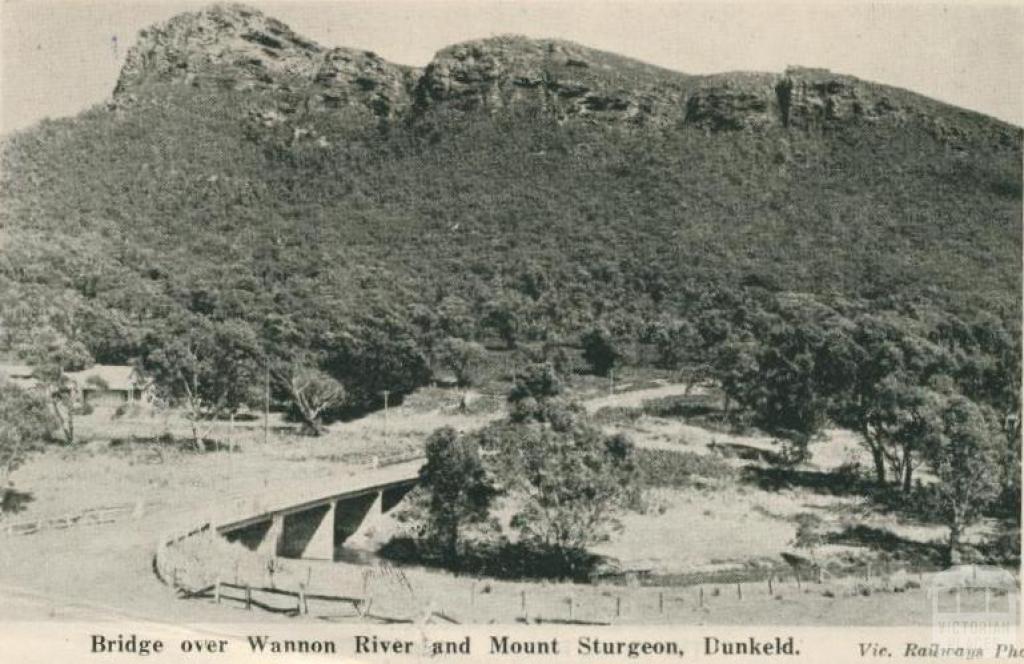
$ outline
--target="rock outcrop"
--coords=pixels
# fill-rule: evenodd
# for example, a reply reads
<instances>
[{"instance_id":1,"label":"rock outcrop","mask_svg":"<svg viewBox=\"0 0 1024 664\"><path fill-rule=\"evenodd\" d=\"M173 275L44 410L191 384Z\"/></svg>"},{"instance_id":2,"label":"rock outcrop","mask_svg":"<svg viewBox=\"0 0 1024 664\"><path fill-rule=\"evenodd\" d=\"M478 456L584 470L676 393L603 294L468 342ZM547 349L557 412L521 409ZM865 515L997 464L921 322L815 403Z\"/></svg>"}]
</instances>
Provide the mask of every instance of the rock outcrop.
<instances>
[{"instance_id":1,"label":"rock outcrop","mask_svg":"<svg viewBox=\"0 0 1024 664\"><path fill-rule=\"evenodd\" d=\"M676 122L685 75L663 70L560 40L534 40L512 35L457 44L440 51L426 68L417 88L417 108L421 113L440 106L460 112L480 111L495 112L506 109L540 109L563 121L573 117L635 122ZM648 69L648 80L628 76L627 69Z\"/></svg>"},{"instance_id":2,"label":"rock outcrop","mask_svg":"<svg viewBox=\"0 0 1024 664\"><path fill-rule=\"evenodd\" d=\"M281 91L281 95L244 112L253 126L282 127L297 135L319 137L310 124L310 113L335 114L335 127L358 127L416 121L429 116L457 117L472 113L514 113L528 116L636 126L691 126L709 132L753 131L782 128L795 131L821 131L851 123L906 122L913 118L942 140L953 143L963 138L962 124L992 135L993 139L1012 146L1014 134L965 112L962 123L941 121L938 103L908 92L817 69L791 67L781 74L749 73L689 76L565 41L505 36L467 42L441 49L423 70L394 64L371 52L345 48L325 48L300 36L283 23L245 6L231 3L185 14L143 31L127 58L109 108L120 112L142 100L139 92L149 84L180 84L217 89Z\"/></svg>"},{"instance_id":3,"label":"rock outcrop","mask_svg":"<svg viewBox=\"0 0 1024 664\"><path fill-rule=\"evenodd\" d=\"M778 123L778 109L772 88L775 78L771 75L748 75L733 74L704 77L686 98L684 113L684 123L712 131L722 131L760 128Z\"/></svg>"},{"instance_id":4,"label":"rock outcrop","mask_svg":"<svg viewBox=\"0 0 1024 664\"><path fill-rule=\"evenodd\" d=\"M114 93L115 101L127 105L135 99L138 89L147 83L177 83L222 89L278 89L307 98L306 108L356 110L377 118L392 119L411 106L413 88L418 77L418 70L389 63L373 53L345 48L326 49L298 35L283 23L244 5L215 5L197 12L178 15L164 24L145 29L128 55ZM274 113L279 111L262 109L259 113Z\"/></svg>"},{"instance_id":5,"label":"rock outcrop","mask_svg":"<svg viewBox=\"0 0 1024 664\"><path fill-rule=\"evenodd\" d=\"M294 33L287 25L243 5L215 5L197 12L181 14L163 24L151 27L141 32L137 43L129 52L115 89L115 96L129 93L148 81L183 82L200 86L208 84L232 88L270 86L287 77L311 78L319 67L323 51L320 46Z\"/></svg>"},{"instance_id":6,"label":"rock outcrop","mask_svg":"<svg viewBox=\"0 0 1024 664\"><path fill-rule=\"evenodd\" d=\"M317 92L317 99L322 108L331 109L352 105L369 108L378 118L394 119L404 113L412 104L412 90L416 83L419 73L416 69L397 66L386 61L374 53L343 48L335 48L324 53L313 79L314 83L323 89Z\"/></svg>"},{"instance_id":7,"label":"rock outcrop","mask_svg":"<svg viewBox=\"0 0 1024 664\"><path fill-rule=\"evenodd\" d=\"M879 86L871 86L849 76L837 75L827 70L790 67L775 85L779 106L780 119L786 127L805 128L854 120L874 121L889 116L902 116L907 112Z\"/></svg>"}]
</instances>

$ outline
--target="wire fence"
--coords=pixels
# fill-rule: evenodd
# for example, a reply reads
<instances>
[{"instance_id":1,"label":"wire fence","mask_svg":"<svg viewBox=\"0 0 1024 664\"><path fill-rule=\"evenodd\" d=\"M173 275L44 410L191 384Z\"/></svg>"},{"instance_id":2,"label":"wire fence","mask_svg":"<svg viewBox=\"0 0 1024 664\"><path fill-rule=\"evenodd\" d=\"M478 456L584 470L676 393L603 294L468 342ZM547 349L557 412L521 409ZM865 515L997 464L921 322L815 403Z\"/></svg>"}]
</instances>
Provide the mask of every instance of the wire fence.
<instances>
[{"instance_id":1,"label":"wire fence","mask_svg":"<svg viewBox=\"0 0 1024 664\"><path fill-rule=\"evenodd\" d=\"M623 624L688 622L696 614L757 602L792 599L807 595L822 597L863 596L878 593L899 593L924 586L926 570L905 565L865 563L858 569L847 567L835 575L822 567L793 568L781 573L772 571L762 580L699 583L685 586L663 586L508 582L419 571L407 571L379 562L377 567L342 565L327 562L307 565L301 560L289 560L285 565L273 557L243 568L209 570L197 581L187 562L166 553L177 544L209 529L201 527L171 539L163 548L164 558L157 565L164 580L184 597L206 600L246 610L260 610L296 616L311 615L324 620L388 622L487 622L504 623Z\"/></svg>"},{"instance_id":2,"label":"wire fence","mask_svg":"<svg viewBox=\"0 0 1024 664\"><path fill-rule=\"evenodd\" d=\"M8 536L19 535L29 535L52 529L64 529L79 525L97 525L115 522L138 511L140 503L128 503L114 506L93 508L54 517L0 524L0 532Z\"/></svg>"}]
</instances>

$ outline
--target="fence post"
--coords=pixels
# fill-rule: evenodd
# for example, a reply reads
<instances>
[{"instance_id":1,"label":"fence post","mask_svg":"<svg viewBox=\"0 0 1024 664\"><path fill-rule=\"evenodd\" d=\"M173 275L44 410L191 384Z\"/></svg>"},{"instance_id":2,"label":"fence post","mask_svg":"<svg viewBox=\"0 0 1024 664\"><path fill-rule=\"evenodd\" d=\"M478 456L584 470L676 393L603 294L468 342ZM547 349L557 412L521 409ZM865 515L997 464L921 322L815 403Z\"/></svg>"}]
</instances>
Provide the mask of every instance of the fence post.
<instances>
[{"instance_id":1,"label":"fence post","mask_svg":"<svg viewBox=\"0 0 1024 664\"><path fill-rule=\"evenodd\" d=\"M178 568L174 568L172 578L172 588L177 590L179 586L179 572Z\"/></svg>"},{"instance_id":2,"label":"fence post","mask_svg":"<svg viewBox=\"0 0 1024 664\"><path fill-rule=\"evenodd\" d=\"M620 617L621 615L621 596L616 596L616 617Z\"/></svg>"},{"instance_id":3,"label":"fence post","mask_svg":"<svg viewBox=\"0 0 1024 664\"><path fill-rule=\"evenodd\" d=\"M703 587L699 587L699 606L703 608L704 600L704 591Z\"/></svg>"},{"instance_id":4,"label":"fence post","mask_svg":"<svg viewBox=\"0 0 1024 664\"><path fill-rule=\"evenodd\" d=\"M795 577L797 586L799 592L801 589L801 576L799 570L795 571Z\"/></svg>"},{"instance_id":5,"label":"fence post","mask_svg":"<svg viewBox=\"0 0 1024 664\"><path fill-rule=\"evenodd\" d=\"M475 581L471 583L470 590L470 605L471 607L475 605L476 585Z\"/></svg>"},{"instance_id":6,"label":"fence post","mask_svg":"<svg viewBox=\"0 0 1024 664\"><path fill-rule=\"evenodd\" d=\"M569 620L573 620L573 601L572 597L568 597L567 599L568 609L568 614Z\"/></svg>"},{"instance_id":7,"label":"fence post","mask_svg":"<svg viewBox=\"0 0 1024 664\"><path fill-rule=\"evenodd\" d=\"M773 590L773 573L770 573L768 577L768 585L769 595L772 596L774 595Z\"/></svg>"},{"instance_id":8,"label":"fence post","mask_svg":"<svg viewBox=\"0 0 1024 664\"><path fill-rule=\"evenodd\" d=\"M252 592L251 587L247 584L245 587L245 596L246 610L252 611Z\"/></svg>"},{"instance_id":9,"label":"fence post","mask_svg":"<svg viewBox=\"0 0 1024 664\"><path fill-rule=\"evenodd\" d=\"M306 594L306 588L305 584L299 583L298 604L297 612L302 615L308 614L308 606Z\"/></svg>"},{"instance_id":10,"label":"fence post","mask_svg":"<svg viewBox=\"0 0 1024 664\"><path fill-rule=\"evenodd\" d=\"M743 596L742 597L742 592L741 583L737 583L737 595L739 600L742 600Z\"/></svg>"},{"instance_id":11,"label":"fence post","mask_svg":"<svg viewBox=\"0 0 1024 664\"><path fill-rule=\"evenodd\" d=\"M215 583L215 588L214 595L215 603L220 604L221 602L221 582L220 577L217 577Z\"/></svg>"},{"instance_id":12,"label":"fence post","mask_svg":"<svg viewBox=\"0 0 1024 664\"><path fill-rule=\"evenodd\" d=\"M663 591L659 591L658 598L659 601L658 606L659 610L659 614L664 614L664 596Z\"/></svg>"},{"instance_id":13,"label":"fence post","mask_svg":"<svg viewBox=\"0 0 1024 664\"><path fill-rule=\"evenodd\" d=\"M521 612L525 621L527 618L527 612L526 591L521 589Z\"/></svg>"}]
</instances>

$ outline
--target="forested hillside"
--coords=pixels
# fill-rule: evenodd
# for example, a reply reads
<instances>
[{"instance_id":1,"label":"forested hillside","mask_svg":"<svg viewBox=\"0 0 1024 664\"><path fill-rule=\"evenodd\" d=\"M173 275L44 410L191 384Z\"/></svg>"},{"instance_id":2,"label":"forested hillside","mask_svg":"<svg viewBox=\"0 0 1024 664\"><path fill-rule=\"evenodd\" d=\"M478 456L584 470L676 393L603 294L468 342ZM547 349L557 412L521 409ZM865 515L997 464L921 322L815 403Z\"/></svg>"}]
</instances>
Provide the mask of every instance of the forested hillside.
<instances>
[{"instance_id":1,"label":"forested hillside","mask_svg":"<svg viewBox=\"0 0 1024 664\"><path fill-rule=\"evenodd\" d=\"M373 54L315 45L255 11L228 5L181 16L140 36L110 103L68 119L48 121L4 140L0 202L0 279L6 352L17 352L19 332L40 325L79 344L89 359L112 363L138 362L158 373L168 347L199 328L234 339L252 355L312 366L343 381L359 403L372 404L381 389L407 390L430 378L439 342L450 337L511 346L525 342L574 345L595 325L632 347L651 349L680 322L798 292L843 311L889 311L918 320L994 320L1015 339L1020 318L1021 129L903 91L819 70L693 77L564 42L498 37L444 49L424 71L391 65ZM660 361L650 352L636 352L630 361ZM698 362L683 351L677 365Z\"/></svg>"}]
</instances>

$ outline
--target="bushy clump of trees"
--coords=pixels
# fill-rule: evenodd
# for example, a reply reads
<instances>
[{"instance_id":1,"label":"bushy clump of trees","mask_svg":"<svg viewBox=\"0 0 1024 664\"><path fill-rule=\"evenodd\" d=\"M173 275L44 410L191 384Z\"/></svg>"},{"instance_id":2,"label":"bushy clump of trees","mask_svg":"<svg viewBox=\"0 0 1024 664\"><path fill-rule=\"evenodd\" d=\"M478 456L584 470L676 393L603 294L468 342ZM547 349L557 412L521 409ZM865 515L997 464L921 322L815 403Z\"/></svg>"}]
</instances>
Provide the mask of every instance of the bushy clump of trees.
<instances>
[{"instance_id":1,"label":"bushy clump of trees","mask_svg":"<svg viewBox=\"0 0 1024 664\"><path fill-rule=\"evenodd\" d=\"M506 525L515 532L516 545L554 562L557 567L541 572L554 576L581 576L588 547L603 541L618 527L617 514L635 496L639 482L630 441L622 436L608 436L587 422L579 406L561 398L561 383L549 364L528 366L509 393L512 416L480 431L460 436L450 429L436 431L427 442L428 461L421 472L427 495L425 531L428 543L440 549L444 563L458 568L467 553L458 547L465 529L486 523L489 537L500 537L500 525L495 517L500 505L512 506L512 516Z\"/></svg>"},{"instance_id":2,"label":"bushy clump of trees","mask_svg":"<svg viewBox=\"0 0 1024 664\"><path fill-rule=\"evenodd\" d=\"M878 487L891 487L907 501L915 490L934 492L933 506L951 528L950 553L954 554L964 525L986 511L1017 515L1019 504L1020 341L1012 332L1014 326L986 313L965 320L924 303L902 303L884 308L851 301L826 302L807 296L779 294L758 301L732 302L728 308L709 306L698 311L695 324L677 326L657 336L665 361L704 366L729 399L751 423L785 442L796 460L804 459L827 426L842 426L856 432L873 461L873 473ZM920 489L914 480L916 469L927 467L938 481ZM967 464L964 449L970 450L971 462Z\"/></svg>"},{"instance_id":3,"label":"bushy clump of trees","mask_svg":"<svg viewBox=\"0 0 1024 664\"><path fill-rule=\"evenodd\" d=\"M0 380L0 500L9 482L10 474L26 461L30 454L40 449L54 435L56 423L45 398L6 381Z\"/></svg>"},{"instance_id":4,"label":"bushy clump of trees","mask_svg":"<svg viewBox=\"0 0 1024 664\"><path fill-rule=\"evenodd\" d=\"M475 437L459 435L453 428L446 427L433 432L426 442L426 463L421 471L422 485L428 495L427 509L430 518L424 523L426 538L438 546L443 561L450 565L458 565L461 539L466 528L489 521L491 503L497 493L484 465L478 441Z\"/></svg>"}]
</instances>

